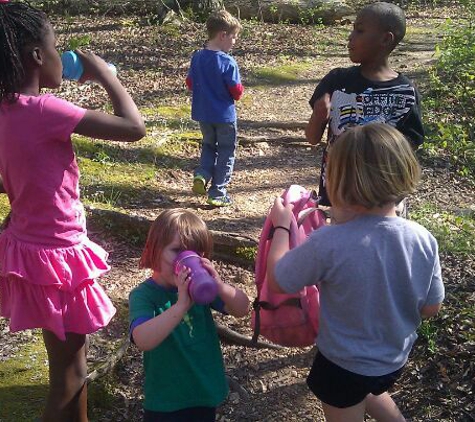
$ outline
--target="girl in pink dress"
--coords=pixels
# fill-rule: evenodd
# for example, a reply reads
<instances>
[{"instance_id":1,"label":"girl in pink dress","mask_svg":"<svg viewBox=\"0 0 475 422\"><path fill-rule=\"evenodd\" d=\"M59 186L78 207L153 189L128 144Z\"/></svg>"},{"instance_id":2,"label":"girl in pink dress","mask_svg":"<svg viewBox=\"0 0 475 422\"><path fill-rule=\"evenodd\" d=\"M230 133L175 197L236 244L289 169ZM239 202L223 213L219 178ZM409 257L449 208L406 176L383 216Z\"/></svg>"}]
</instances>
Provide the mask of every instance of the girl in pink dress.
<instances>
[{"instance_id":1,"label":"girl in pink dress","mask_svg":"<svg viewBox=\"0 0 475 422\"><path fill-rule=\"evenodd\" d=\"M40 94L41 88L58 88L62 80L62 63L55 46L55 33L44 12L25 4L0 0L0 189L7 194L11 205L11 214L7 226L0 236L0 315L10 319L11 332L32 328L42 328L49 361L50 388L42 420L46 422L87 421L86 359L87 335L107 325L116 311L112 303L95 279L108 270L107 252L87 238L84 211L79 196L79 172L71 141L72 132L96 138L130 142L137 141L145 135L145 127L135 103L104 61L91 53L77 52L84 66L84 72L80 81L93 80L100 83L108 93L115 115L83 109L49 94Z\"/></svg>"}]
</instances>

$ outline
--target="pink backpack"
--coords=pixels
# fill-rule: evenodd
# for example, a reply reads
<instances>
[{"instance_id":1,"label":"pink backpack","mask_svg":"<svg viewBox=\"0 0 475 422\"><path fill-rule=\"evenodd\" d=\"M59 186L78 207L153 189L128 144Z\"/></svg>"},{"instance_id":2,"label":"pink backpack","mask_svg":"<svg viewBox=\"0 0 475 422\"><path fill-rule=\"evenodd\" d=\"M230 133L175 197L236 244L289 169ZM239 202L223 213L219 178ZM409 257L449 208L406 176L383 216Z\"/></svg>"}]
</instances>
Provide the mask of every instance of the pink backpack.
<instances>
[{"instance_id":1,"label":"pink backpack","mask_svg":"<svg viewBox=\"0 0 475 422\"><path fill-rule=\"evenodd\" d=\"M303 347L313 345L318 331L319 321L319 293L316 286L309 286L295 294L281 294L270 291L268 286L266 274L267 266L267 257L274 231L271 220L267 216L259 241L255 269L255 278L258 295L253 304L252 319L252 326L254 330L253 341L257 342L259 334L276 344L291 347ZM303 243L309 234L325 224L326 218L322 210L317 208L317 200L315 194L298 185L291 185L283 194L284 204L290 203L294 204L293 213L294 218L291 223L289 240L291 249Z\"/></svg>"}]
</instances>

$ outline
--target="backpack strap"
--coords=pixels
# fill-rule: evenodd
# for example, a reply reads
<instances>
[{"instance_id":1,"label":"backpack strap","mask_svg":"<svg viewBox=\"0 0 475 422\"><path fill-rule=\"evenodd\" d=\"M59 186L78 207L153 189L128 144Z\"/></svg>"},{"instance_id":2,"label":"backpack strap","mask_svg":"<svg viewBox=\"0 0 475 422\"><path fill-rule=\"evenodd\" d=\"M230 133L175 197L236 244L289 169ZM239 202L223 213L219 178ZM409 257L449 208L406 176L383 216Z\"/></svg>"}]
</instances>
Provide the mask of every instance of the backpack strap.
<instances>
[{"instance_id":1,"label":"backpack strap","mask_svg":"<svg viewBox=\"0 0 475 422\"><path fill-rule=\"evenodd\" d=\"M255 308L257 307L266 310L275 310L283 306L292 306L300 308L302 308L300 301L298 298L289 298L282 302L278 305L273 305L266 301L254 301L253 306Z\"/></svg>"},{"instance_id":2,"label":"backpack strap","mask_svg":"<svg viewBox=\"0 0 475 422\"><path fill-rule=\"evenodd\" d=\"M268 302L264 301L260 301L258 296L253 302L254 318L255 316L254 326L254 330L251 342L254 346L257 344L260 333L260 309L269 310L275 310L283 306L291 306L295 307L302 308L300 300L297 298L290 298L284 301L276 307L276 305L272 305Z\"/></svg>"},{"instance_id":3,"label":"backpack strap","mask_svg":"<svg viewBox=\"0 0 475 422\"><path fill-rule=\"evenodd\" d=\"M311 214L319 210L319 208L315 207L310 207L301 212L298 217L297 221L297 225L300 226L305 219Z\"/></svg>"},{"instance_id":4,"label":"backpack strap","mask_svg":"<svg viewBox=\"0 0 475 422\"><path fill-rule=\"evenodd\" d=\"M253 303L254 317L255 318L254 323L254 331L252 337L251 342L254 346L257 345L259 334L260 336L260 314L259 297L259 293Z\"/></svg>"},{"instance_id":5,"label":"backpack strap","mask_svg":"<svg viewBox=\"0 0 475 422\"><path fill-rule=\"evenodd\" d=\"M269 246L268 242L272 239L274 229L270 218L268 215L264 222L264 225L259 239L258 248L255 264L255 277L257 288L257 296L253 303L253 307L255 320L254 327L254 332L252 338L252 344L257 345L258 338L260 334L260 287L264 282L266 276L267 266L267 254Z\"/></svg>"}]
</instances>

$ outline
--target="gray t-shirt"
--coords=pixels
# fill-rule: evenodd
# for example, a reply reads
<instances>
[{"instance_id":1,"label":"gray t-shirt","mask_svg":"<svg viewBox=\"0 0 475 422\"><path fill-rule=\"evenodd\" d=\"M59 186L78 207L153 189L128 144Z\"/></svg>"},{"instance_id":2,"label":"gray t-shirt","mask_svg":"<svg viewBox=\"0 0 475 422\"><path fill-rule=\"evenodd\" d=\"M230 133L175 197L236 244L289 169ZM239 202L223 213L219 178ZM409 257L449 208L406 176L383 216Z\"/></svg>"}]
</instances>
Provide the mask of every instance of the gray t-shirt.
<instances>
[{"instance_id":1,"label":"gray t-shirt","mask_svg":"<svg viewBox=\"0 0 475 422\"><path fill-rule=\"evenodd\" d=\"M410 351L417 336L416 330L421 321L420 311L423 306L441 303L444 297L444 287L442 282L437 241L425 228L414 222L397 217L385 217L365 215L347 223L323 227L312 233L304 244L288 252L277 264L275 271L277 283L288 293L300 291L304 286L318 284L320 292L320 324L317 345L322 354L332 362L349 371L366 376L378 376L390 373L402 367L406 362Z\"/></svg>"}]
</instances>

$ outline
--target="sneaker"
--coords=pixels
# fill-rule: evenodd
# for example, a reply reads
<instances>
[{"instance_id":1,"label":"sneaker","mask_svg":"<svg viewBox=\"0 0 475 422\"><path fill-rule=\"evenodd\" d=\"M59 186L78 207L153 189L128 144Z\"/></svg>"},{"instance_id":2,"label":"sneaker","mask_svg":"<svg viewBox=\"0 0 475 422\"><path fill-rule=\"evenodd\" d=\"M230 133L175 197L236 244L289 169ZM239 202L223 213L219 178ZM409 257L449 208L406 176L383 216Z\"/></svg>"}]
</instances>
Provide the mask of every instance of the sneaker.
<instances>
[{"instance_id":1,"label":"sneaker","mask_svg":"<svg viewBox=\"0 0 475 422\"><path fill-rule=\"evenodd\" d=\"M203 176L199 175L196 175L193 180L193 182L192 191L196 194L204 195L207 193L206 188L206 181Z\"/></svg>"},{"instance_id":2,"label":"sneaker","mask_svg":"<svg viewBox=\"0 0 475 422\"><path fill-rule=\"evenodd\" d=\"M211 205L215 207L224 207L228 206L232 204L232 202L229 196L221 196L219 197L208 197L207 202L207 204Z\"/></svg>"}]
</instances>

